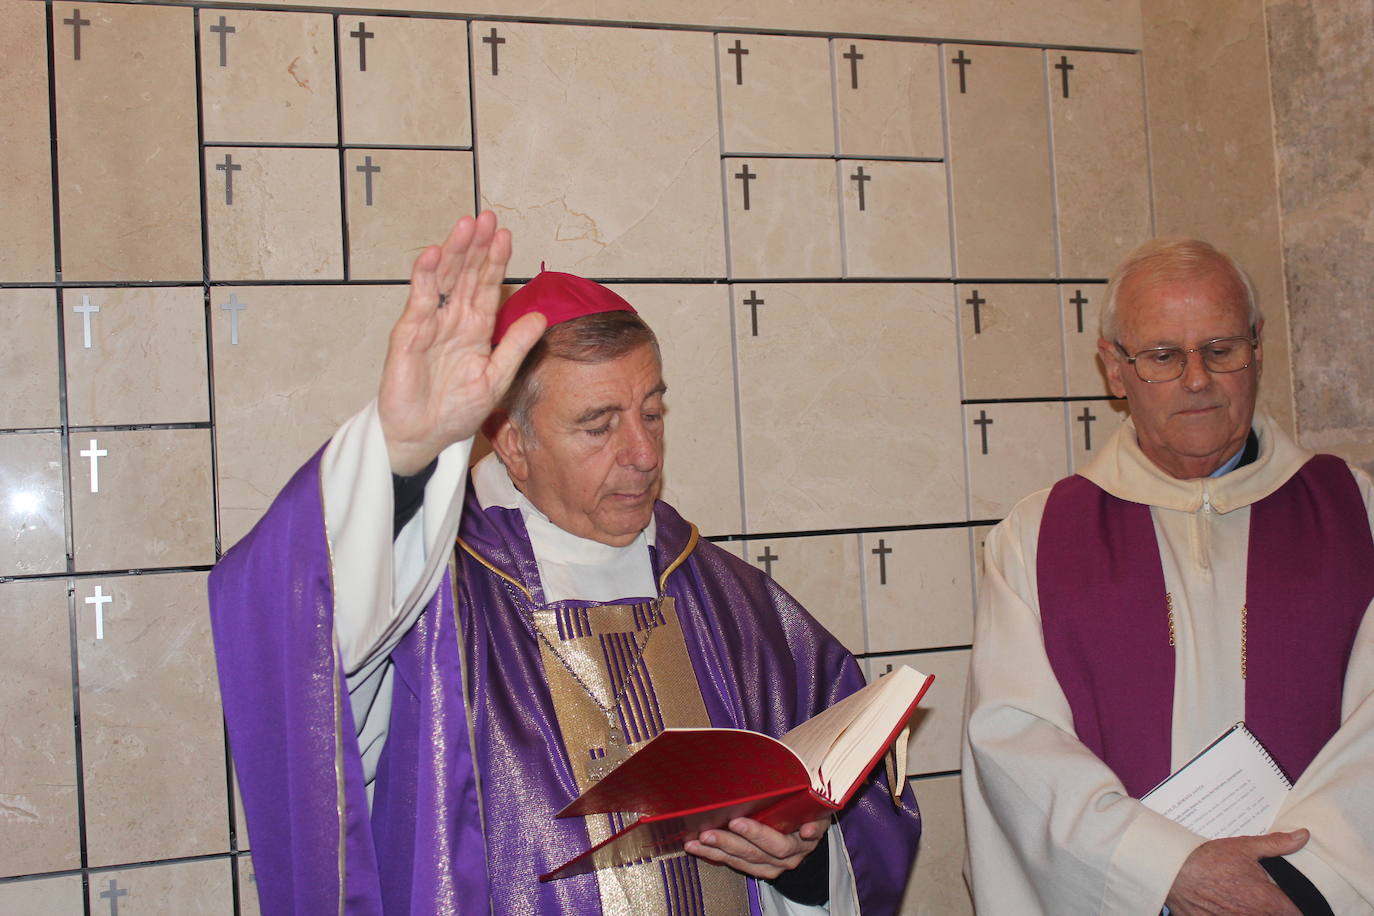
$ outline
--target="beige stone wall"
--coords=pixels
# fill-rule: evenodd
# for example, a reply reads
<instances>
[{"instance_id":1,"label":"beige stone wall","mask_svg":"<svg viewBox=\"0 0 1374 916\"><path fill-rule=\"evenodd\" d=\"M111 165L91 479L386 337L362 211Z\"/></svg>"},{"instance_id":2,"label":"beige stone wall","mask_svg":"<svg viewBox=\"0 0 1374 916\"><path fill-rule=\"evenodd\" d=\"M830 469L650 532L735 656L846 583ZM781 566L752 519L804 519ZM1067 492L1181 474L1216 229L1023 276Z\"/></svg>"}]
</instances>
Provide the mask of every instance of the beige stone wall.
<instances>
[{"instance_id":1,"label":"beige stone wall","mask_svg":"<svg viewBox=\"0 0 1374 916\"><path fill-rule=\"evenodd\" d=\"M859 655L871 676L903 661L939 677L913 740L910 777L926 814L926 835L906 913L965 914L957 747L981 535L1021 497L1073 470L1121 419L1093 357L1098 299L1114 261L1155 230L1201 234L1236 252L1254 271L1269 313L1265 405L1293 422L1283 271L1279 210L1263 4L1100 0L815 0L737 4L493 0L478 10L438 0L341 3L267 11L239 5L57 4L0 0L7 27L0 35L0 207L8 231L0 255L0 489L0 707L8 711L0 774L0 912L81 912L82 877L92 912L257 912L247 837L227 773L203 596L206 571L254 522L295 467L371 395L411 258L459 213L490 206L515 233L514 279L530 277L541 262L611 282L660 330L669 385L668 497L723 545L769 571Z\"/></svg>"},{"instance_id":2,"label":"beige stone wall","mask_svg":"<svg viewBox=\"0 0 1374 916\"><path fill-rule=\"evenodd\" d=\"M1287 295L1290 306L1297 427L1301 442L1309 448L1333 452L1374 470L1374 241L1374 107L1369 90L1374 81L1374 6L1355 0L1320 3L1266 2Z\"/></svg>"}]
</instances>

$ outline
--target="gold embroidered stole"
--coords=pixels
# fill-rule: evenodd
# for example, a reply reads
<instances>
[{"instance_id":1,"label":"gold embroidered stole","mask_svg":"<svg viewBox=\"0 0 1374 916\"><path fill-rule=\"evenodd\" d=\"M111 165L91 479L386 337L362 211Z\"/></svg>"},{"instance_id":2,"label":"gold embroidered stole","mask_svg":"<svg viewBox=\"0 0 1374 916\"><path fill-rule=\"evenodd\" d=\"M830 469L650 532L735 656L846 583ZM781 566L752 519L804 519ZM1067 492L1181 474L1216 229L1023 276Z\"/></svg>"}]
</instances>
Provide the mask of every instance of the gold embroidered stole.
<instances>
[{"instance_id":1,"label":"gold embroidered stole","mask_svg":"<svg viewBox=\"0 0 1374 916\"><path fill-rule=\"evenodd\" d=\"M666 727L708 727L710 723L687 651L672 598L630 605L538 609L533 620L543 637L540 641L541 656L564 744L581 792L592 785L587 764L603 755L609 729L605 708L620 700L614 711L625 740L633 751ZM671 916L707 916L748 912L747 885L742 875L681 853L597 872L603 912L609 916L636 914L667 914ZM603 841L636 815L595 815L586 818L591 843Z\"/></svg>"}]
</instances>

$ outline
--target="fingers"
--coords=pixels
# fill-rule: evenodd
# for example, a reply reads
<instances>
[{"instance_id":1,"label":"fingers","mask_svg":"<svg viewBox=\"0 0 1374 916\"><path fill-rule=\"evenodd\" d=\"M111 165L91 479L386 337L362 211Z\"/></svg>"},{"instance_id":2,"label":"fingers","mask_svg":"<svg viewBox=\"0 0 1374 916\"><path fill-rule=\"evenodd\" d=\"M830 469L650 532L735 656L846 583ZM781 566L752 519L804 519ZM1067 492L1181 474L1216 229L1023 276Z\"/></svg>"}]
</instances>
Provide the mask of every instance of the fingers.
<instances>
[{"instance_id":1,"label":"fingers","mask_svg":"<svg viewBox=\"0 0 1374 916\"><path fill-rule=\"evenodd\" d=\"M1310 837L1309 831L1302 828L1288 832L1275 832L1254 838L1258 851L1257 858L1288 855L1296 852L1304 846Z\"/></svg>"},{"instance_id":2,"label":"fingers","mask_svg":"<svg viewBox=\"0 0 1374 916\"><path fill-rule=\"evenodd\" d=\"M403 315L409 317L414 312L426 311L434 307L438 300L438 288L435 273L441 257L440 247L431 245L422 250L413 263L410 279L409 294Z\"/></svg>"},{"instance_id":3,"label":"fingers","mask_svg":"<svg viewBox=\"0 0 1374 916\"><path fill-rule=\"evenodd\" d=\"M437 268L438 291L451 294L458 274L478 227L478 221L470 216L464 215L454 225L441 247L441 258Z\"/></svg>"},{"instance_id":4,"label":"fingers","mask_svg":"<svg viewBox=\"0 0 1374 916\"><path fill-rule=\"evenodd\" d=\"M491 352L490 361L493 389L503 392L508 388L525 357L542 336L546 325L546 318L542 313L534 312L523 316L510 326L497 347Z\"/></svg>"},{"instance_id":5,"label":"fingers","mask_svg":"<svg viewBox=\"0 0 1374 916\"><path fill-rule=\"evenodd\" d=\"M804 839L797 833L783 834L749 818L737 818L729 823L729 829L705 830L698 838L685 844L686 851L700 858L727 866L752 876L771 879L786 871L796 867L817 845L816 838Z\"/></svg>"}]
</instances>

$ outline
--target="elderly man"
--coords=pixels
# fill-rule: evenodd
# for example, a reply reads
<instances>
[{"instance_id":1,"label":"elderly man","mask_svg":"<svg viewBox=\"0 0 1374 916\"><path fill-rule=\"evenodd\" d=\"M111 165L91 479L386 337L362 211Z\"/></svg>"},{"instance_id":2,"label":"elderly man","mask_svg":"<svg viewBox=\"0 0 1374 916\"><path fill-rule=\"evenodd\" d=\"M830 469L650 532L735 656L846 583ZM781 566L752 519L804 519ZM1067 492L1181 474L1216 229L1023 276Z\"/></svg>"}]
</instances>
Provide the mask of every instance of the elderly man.
<instances>
[{"instance_id":1,"label":"elderly man","mask_svg":"<svg viewBox=\"0 0 1374 916\"><path fill-rule=\"evenodd\" d=\"M837 819L814 821L787 836L745 817L702 833L679 854L541 883L539 877L610 834L619 817L555 819L555 814L643 741L669 726L727 726L780 735L863 684L853 658L768 577L708 542L658 498L662 471L665 387L656 340L628 303L604 287L567 274L543 272L497 309L511 239L488 212L459 222L444 244L417 258L405 311L393 330L378 399L346 424L285 489L253 532L226 555L211 577L212 611L226 714L264 913L600 913L893 912L905 885L921 824L909 792L895 804L879 774ZM496 452L468 471L472 439L481 426Z\"/></svg>"},{"instance_id":2,"label":"elderly man","mask_svg":"<svg viewBox=\"0 0 1374 916\"><path fill-rule=\"evenodd\" d=\"M1110 281L1098 347L1113 393L1127 398L1132 417L1080 473L1022 501L988 537L975 631L964 763L970 882L979 911L992 914L1158 914L1166 904L1171 914L1369 913L1374 899L1374 628L1369 611L1374 585L1370 478L1337 459L1304 451L1255 406L1262 364L1262 321L1249 280L1232 259L1199 240L1159 239L1130 255ZM1295 782L1268 834L1207 841L1136 800L1241 719Z\"/></svg>"}]
</instances>

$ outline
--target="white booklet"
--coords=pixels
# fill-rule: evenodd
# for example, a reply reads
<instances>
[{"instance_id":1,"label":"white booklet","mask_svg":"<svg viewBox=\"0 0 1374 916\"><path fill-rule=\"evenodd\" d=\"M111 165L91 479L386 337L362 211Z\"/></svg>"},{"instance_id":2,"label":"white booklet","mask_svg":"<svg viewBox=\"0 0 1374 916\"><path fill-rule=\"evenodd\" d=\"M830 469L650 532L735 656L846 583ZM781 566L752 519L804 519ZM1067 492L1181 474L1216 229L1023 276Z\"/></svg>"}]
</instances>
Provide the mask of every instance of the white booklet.
<instances>
[{"instance_id":1,"label":"white booklet","mask_svg":"<svg viewBox=\"0 0 1374 916\"><path fill-rule=\"evenodd\" d=\"M1143 797L1142 804L1209 839L1267 833L1291 783L1258 739L1239 721Z\"/></svg>"}]
</instances>

